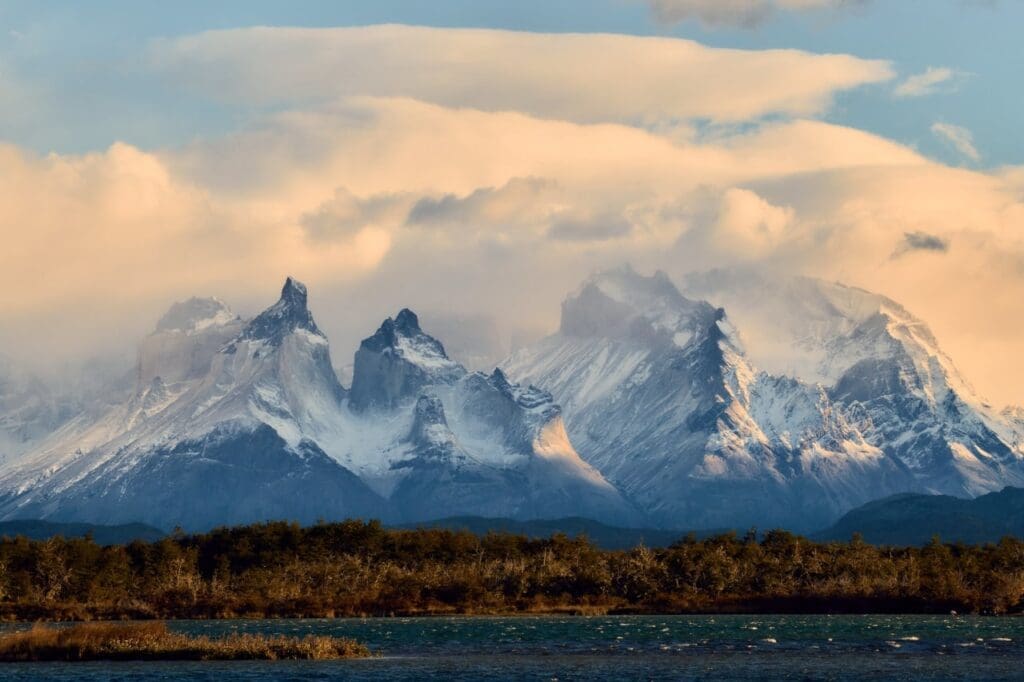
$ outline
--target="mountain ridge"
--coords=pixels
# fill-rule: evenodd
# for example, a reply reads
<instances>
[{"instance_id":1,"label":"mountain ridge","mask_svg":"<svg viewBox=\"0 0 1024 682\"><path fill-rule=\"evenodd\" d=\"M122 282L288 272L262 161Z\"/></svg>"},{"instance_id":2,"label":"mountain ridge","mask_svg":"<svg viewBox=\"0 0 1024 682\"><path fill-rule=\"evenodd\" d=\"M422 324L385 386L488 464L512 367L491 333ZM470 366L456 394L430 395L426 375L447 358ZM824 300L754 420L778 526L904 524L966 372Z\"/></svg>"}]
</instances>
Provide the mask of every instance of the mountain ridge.
<instances>
[{"instance_id":1,"label":"mountain ridge","mask_svg":"<svg viewBox=\"0 0 1024 682\"><path fill-rule=\"evenodd\" d=\"M827 541L848 541L855 534L871 544L906 546L927 544L937 537L943 542L974 544L996 543L1005 536L1024 537L1024 488L1009 487L971 499L960 498L947 495L928 495L907 493L876 500L848 512L834 524L811 535L811 539Z\"/></svg>"},{"instance_id":2,"label":"mountain ridge","mask_svg":"<svg viewBox=\"0 0 1024 682\"><path fill-rule=\"evenodd\" d=\"M584 516L612 526L675 528L783 527L807 533L874 499L908 491L973 496L1024 483L1024 410L996 411L979 399L924 324L896 302L864 290L800 277L772 281L759 274L712 272L684 280L685 295L664 272L643 276L627 266L593 274L564 300L558 332L517 352L490 372L472 371L449 356L442 341L425 332L416 313L405 307L362 340L355 354L350 389L337 380L328 340L311 314L306 286L288 276L275 303L250 319L241 319L217 298L194 298L174 304L139 345L134 388L125 399L64 415L46 433L46 408L0 422L7 434L29 433L0 472L0 518L34 516L57 521L137 521L196 529L284 517L306 522L355 516L410 523L447 516L509 518L517 521ZM0 381L0 402L16 403L29 383Z\"/></svg>"},{"instance_id":3,"label":"mountain ridge","mask_svg":"<svg viewBox=\"0 0 1024 682\"><path fill-rule=\"evenodd\" d=\"M674 527L744 527L768 524L808 530L811 519L834 516L869 499L880 489L897 493L910 483L906 470L866 442L832 406L827 395L808 384L767 376L749 364L740 336L723 308L685 298L663 273L645 277L626 267L595 275L563 304L563 324L558 333L512 356L502 367L518 380L548 386L566 410L569 434L590 461L642 508L649 510L656 525Z\"/></svg>"},{"instance_id":4,"label":"mountain ridge","mask_svg":"<svg viewBox=\"0 0 1024 682\"><path fill-rule=\"evenodd\" d=\"M633 520L640 517L596 471L580 459L561 426L561 412L544 391L511 383L499 369L487 375L467 370L446 356L443 345L420 329L417 316L408 308L385 320L357 351L352 391L339 383L330 358L329 344L308 310L306 287L289 276L277 302L250 320L241 320L215 299L191 299L173 307L141 345L134 395L97 420L83 419L61 430L0 475L0 516L82 521L139 520L158 526L195 529L289 517L303 522L373 515L386 521L437 517L438 504L452 511L516 517L559 516L575 510L606 520Z\"/></svg>"}]
</instances>

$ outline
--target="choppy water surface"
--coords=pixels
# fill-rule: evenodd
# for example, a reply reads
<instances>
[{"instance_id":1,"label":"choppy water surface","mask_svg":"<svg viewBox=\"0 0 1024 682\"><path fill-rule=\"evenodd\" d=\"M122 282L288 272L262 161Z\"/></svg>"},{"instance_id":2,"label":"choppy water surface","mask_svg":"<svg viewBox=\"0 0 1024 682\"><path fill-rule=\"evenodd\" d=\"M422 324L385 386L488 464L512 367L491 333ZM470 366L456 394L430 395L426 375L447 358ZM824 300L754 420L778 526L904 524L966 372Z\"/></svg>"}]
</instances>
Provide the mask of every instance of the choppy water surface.
<instances>
[{"instance_id":1,"label":"choppy water surface","mask_svg":"<svg viewBox=\"0 0 1024 682\"><path fill-rule=\"evenodd\" d=\"M214 635L235 631L294 635L327 634L352 637L365 642L382 656L370 660L329 662L138 663L36 664L0 665L0 678L32 680L184 679L189 680L280 680L297 679L416 680L433 675L446 680L509 679L566 680L676 679L828 679L895 678L944 680L1021 679L1024 675L1024 619L957 617L887 616L739 616L605 617L420 618L312 620L178 621L171 627L192 633Z\"/></svg>"}]
</instances>

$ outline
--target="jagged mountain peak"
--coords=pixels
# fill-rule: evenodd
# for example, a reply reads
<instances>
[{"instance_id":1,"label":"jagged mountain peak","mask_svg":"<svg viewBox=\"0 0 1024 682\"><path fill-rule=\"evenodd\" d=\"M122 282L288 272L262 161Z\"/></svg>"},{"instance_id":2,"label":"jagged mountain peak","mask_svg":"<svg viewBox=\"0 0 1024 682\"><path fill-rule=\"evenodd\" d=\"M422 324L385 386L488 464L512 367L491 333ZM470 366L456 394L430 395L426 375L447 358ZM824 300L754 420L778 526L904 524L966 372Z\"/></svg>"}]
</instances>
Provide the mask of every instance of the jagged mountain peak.
<instances>
[{"instance_id":1,"label":"jagged mountain peak","mask_svg":"<svg viewBox=\"0 0 1024 682\"><path fill-rule=\"evenodd\" d=\"M394 323L396 330L405 335L413 335L422 333L419 323L418 315L408 308L404 308L394 317Z\"/></svg>"},{"instance_id":2,"label":"jagged mountain peak","mask_svg":"<svg viewBox=\"0 0 1024 682\"><path fill-rule=\"evenodd\" d=\"M577 295L590 288L596 289L609 299L628 306L640 313L650 315L659 313L668 308L686 309L698 304L682 295L665 272L658 270L651 275L643 275L627 264L616 268L595 272L585 281L578 291Z\"/></svg>"},{"instance_id":3,"label":"jagged mountain peak","mask_svg":"<svg viewBox=\"0 0 1024 682\"><path fill-rule=\"evenodd\" d=\"M480 414L506 414L512 411L518 411L525 415L539 406L551 408L551 414L545 416L553 417L558 416L559 407L554 404L552 396L532 386L526 387L509 380L503 371L497 370L489 375L483 372L475 372L467 376L464 381L465 386L473 398L474 405L470 406L470 410L480 408Z\"/></svg>"},{"instance_id":4,"label":"jagged mountain peak","mask_svg":"<svg viewBox=\"0 0 1024 682\"><path fill-rule=\"evenodd\" d=\"M833 513L871 496L876 486L895 491L912 482L899 465L869 443L835 410L825 390L796 380L768 376L746 358L747 338L742 345L732 317L700 296L685 297L664 274L644 276L626 267L593 276L563 305L562 331L517 353L503 366L515 380L543 385L563 407L569 436L586 460L645 509L659 523L680 527L765 522L798 527L816 515Z\"/></svg>"},{"instance_id":5,"label":"jagged mountain peak","mask_svg":"<svg viewBox=\"0 0 1024 682\"><path fill-rule=\"evenodd\" d=\"M96 419L73 426L29 453L0 477L0 517L29 512L42 517L125 518L132 515L169 527L179 525L199 529L226 523L293 517L302 521L370 515L417 521L453 514L542 518L579 514L612 522L640 523L635 508L574 450L550 393L511 382L502 371L472 374L448 357L442 343L422 329L417 315L407 308L385 321L358 349L353 367L353 390L347 394L338 382L330 360L329 344L311 319L305 286L289 277L277 302L255 318L184 334L176 323L142 341L137 392Z\"/></svg>"},{"instance_id":6,"label":"jagged mountain peak","mask_svg":"<svg viewBox=\"0 0 1024 682\"><path fill-rule=\"evenodd\" d=\"M384 320L374 334L362 341L361 348L365 348L380 352L388 348L400 355L412 355L410 345L406 340L415 339L417 348L421 353L437 360L449 360L443 345L440 341L421 330L418 317L413 311L404 307L394 318L389 317Z\"/></svg>"},{"instance_id":7,"label":"jagged mountain peak","mask_svg":"<svg viewBox=\"0 0 1024 682\"><path fill-rule=\"evenodd\" d=\"M731 317L743 331L752 361L766 371L793 376L808 382L833 385L849 367L866 357L890 357L908 350L921 359L933 357L953 374L955 383L964 383L942 352L927 325L898 303L885 296L860 288L805 276L780 275L745 269L718 269L688 275L683 283L685 292L725 306Z\"/></svg>"},{"instance_id":8,"label":"jagged mountain peak","mask_svg":"<svg viewBox=\"0 0 1024 682\"><path fill-rule=\"evenodd\" d=\"M281 296L281 300L286 301L289 305L299 309L304 309L307 307L308 291L306 285L290 276L288 276L282 288Z\"/></svg>"},{"instance_id":9,"label":"jagged mountain peak","mask_svg":"<svg viewBox=\"0 0 1024 682\"><path fill-rule=\"evenodd\" d=\"M142 340L138 349L136 368L136 392L147 391L148 384L157 376L168 385L200 377L208 371L213 358L224 345L234 339L244 327L243 321L229 309L223 301L214 297L193 298L173 304L157 324L155 331Z\"/></svg>"},{"instance_id":10,"label":"jagged mountain peak","mask_svg":"<svg viewBox=\"0 0 1024 682\"><path fill-rule=\"evenodd\" d=\"M415 313L405 307L393 318L386 318L375 333L362 341L355 357L350 407L357 411L373 407L390 409L415 396L421 387L431 383L450 383L467 374L465 368L448 357L442 343L422 330Z\"/></svg>"},{"instance_id":11,"label":"jagged mountain peak","mask_svg":"<svg viewBox=\"0 0 1024 682\"><path fill-rule=\"evenodd\" d=\"M885 295L825 280L741 269L692 274L686 278L686 291L724 305L743 330L752 364L774 375L785 375L826 386L831 400L847 413L866 440L914 472L918 488L955 494L976 494L1022 480L1013 425L986 405L946 355L925 322Z\"/></svg>"},{"instance_id":12,"label":"jagged mountain peak","mask_svg":"<svg viewBox=\"0 0 1024 682\"><path fill-rule=\"evenodd\" d=\"M307 303L308 295L306 286L289 275L284 283L279 300L248 323L240 336L241 340L265 340L274 344L279 343L284 336L298 329L305 330L320 336L324 336L315 323Z\"/></svg>"},{"instance_id":13,"label":"jagged mountain peak","mask_svg":"<svg viewBox=\"0 0 1024 682\"><path fill-rule=\"evenodd\" d=\"M186 300L174 303L156 324L155 333L167 332L197 333L214 326L221 326L237 320L238 318L223 301L215 297L193 297Z\"/></svg>"},{"instance_id":14,"label":"jagged mountain peak","mask_svg":"<svg viewBox=\"0 0 1024 682\"><path fill-rule=\"evenodd\" d=\"M644 275L638 272L628 263L617 267L598 271L591 274L581 287L594 286L600 289L611 298L623 302L661 297L678 300L684 298L664 271L656 270L652 275Z\"/></svg>"},{"instance_id":15,"label":"jagged mountain peak","mask_svg":"<svg viewBox=\"0 0 1024 682\"><path fill-rule=\"evenodd\" d=\"M505 373L501 369L496 367L493 371L489 379L494 386L505 392L511 392L512 388L512 384Z\"/></svg>"},{"instance_id":16,"label":"jagged mountain peak","mask_svg":"<svg viewBox=\"0 0 1024 682\"><path fill-rule=\"evenodd\" d=\"M278 301L245 326L239 321L185 334L175 324L144 339L140 348L137 390L132 396L95 419L71 424L0 476L0 514L16 514L27 508L42 516L53 514L85 518L146 518L161 525L205 528L226 523L292 518L310 522L320 518L378 513L384 502L320 448L317 439L344 437L344 392L332 370L327 340L318 332L306 305L306 287L289 278Z\"/></svg>"},{"instance_id":17,"label":"jagged mountain peak","mask_svg":"<svg viewBox=\"0 0 1024 682\"><path fill-rule=\"evenodd\" d=\"M665 273L660 270L649 276L638 273L630 266L626 265L618 268L598 272L589 277L580 288L563 302L560 332L566 336L590 338L630 338L640 340L668 342L682 347L721 317L710 304L684 297Z\"/></svg>"},{"instance_id":18,"label":"jagged mountain peak","mask_svg":"<svg viewBox=\"0 0 1024 682\"><path fill-rule=\"evenodd\" d=\"M553 397L550 393L531 384L524 385L511 381L505 373L499 368L495 368L491 375L487 378L487 382L501 394L505 396L525 410L542 414L547 419L561 415L561 409L555 402Z\"/></svg>"}]
</instances>

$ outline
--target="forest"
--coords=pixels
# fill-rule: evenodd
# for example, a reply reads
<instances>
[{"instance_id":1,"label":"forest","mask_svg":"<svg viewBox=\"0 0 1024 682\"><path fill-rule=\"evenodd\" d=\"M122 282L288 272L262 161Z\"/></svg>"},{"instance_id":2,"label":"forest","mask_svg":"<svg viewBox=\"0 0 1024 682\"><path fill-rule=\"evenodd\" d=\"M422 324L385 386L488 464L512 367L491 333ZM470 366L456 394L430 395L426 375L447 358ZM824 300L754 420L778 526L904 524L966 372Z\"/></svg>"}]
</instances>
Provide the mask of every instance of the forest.
<instances>
[{"instance_id":1,"label":"forest","mask_svg":"<svg viewBox=\"0 0 1024 682\"><path fill-rule=\"evenodd\" d=\"M601 551L585 538L559 535L538 540L507 533L476 534L442 529L390 530L375 522L350 521L302 527L287 521L218 529L202 534L175 533L159 541L100 546L90 538L30 540L20 536L0 539L0 618L36 620L380 616L456 614L569 613L951 613L1009 614L1021 611L1024 594L1024 542L1011 537L986 545L944 544L937 538L923 547L876 547L855 536L848 542L817 543L784 531L729 533L703 539L688 534L666 548L637 547L624 551Z\"/></svg>"}]
</instances>

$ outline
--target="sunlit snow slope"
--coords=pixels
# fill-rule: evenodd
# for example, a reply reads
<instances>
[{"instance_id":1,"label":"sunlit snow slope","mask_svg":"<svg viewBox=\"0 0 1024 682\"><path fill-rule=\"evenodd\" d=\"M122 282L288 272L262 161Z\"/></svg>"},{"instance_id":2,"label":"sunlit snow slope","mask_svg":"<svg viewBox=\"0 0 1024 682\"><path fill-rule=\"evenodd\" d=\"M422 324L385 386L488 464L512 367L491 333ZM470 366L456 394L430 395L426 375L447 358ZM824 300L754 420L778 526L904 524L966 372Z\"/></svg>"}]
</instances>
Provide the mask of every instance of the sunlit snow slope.
<instances>
[{"instance_id":1,"label":"sunlit snow slope","mask_svg":"<svg viewBox=\"0 0 1024 682\"><path fill-rule=\"evenodd\" d=\"M802 377L764 372L750 361L727 310L683 296L664 273L646 277L624 268L596 274L563 303L560 332L512 356L503 366L515 379L545 385L564 407L569 435L584 457L660 525L672 527L706 527L783 526L806 530L872 498L925 486L909 462L870 438L861 413L836 403L844 394Z\"/></svg>"}]
</instances>

